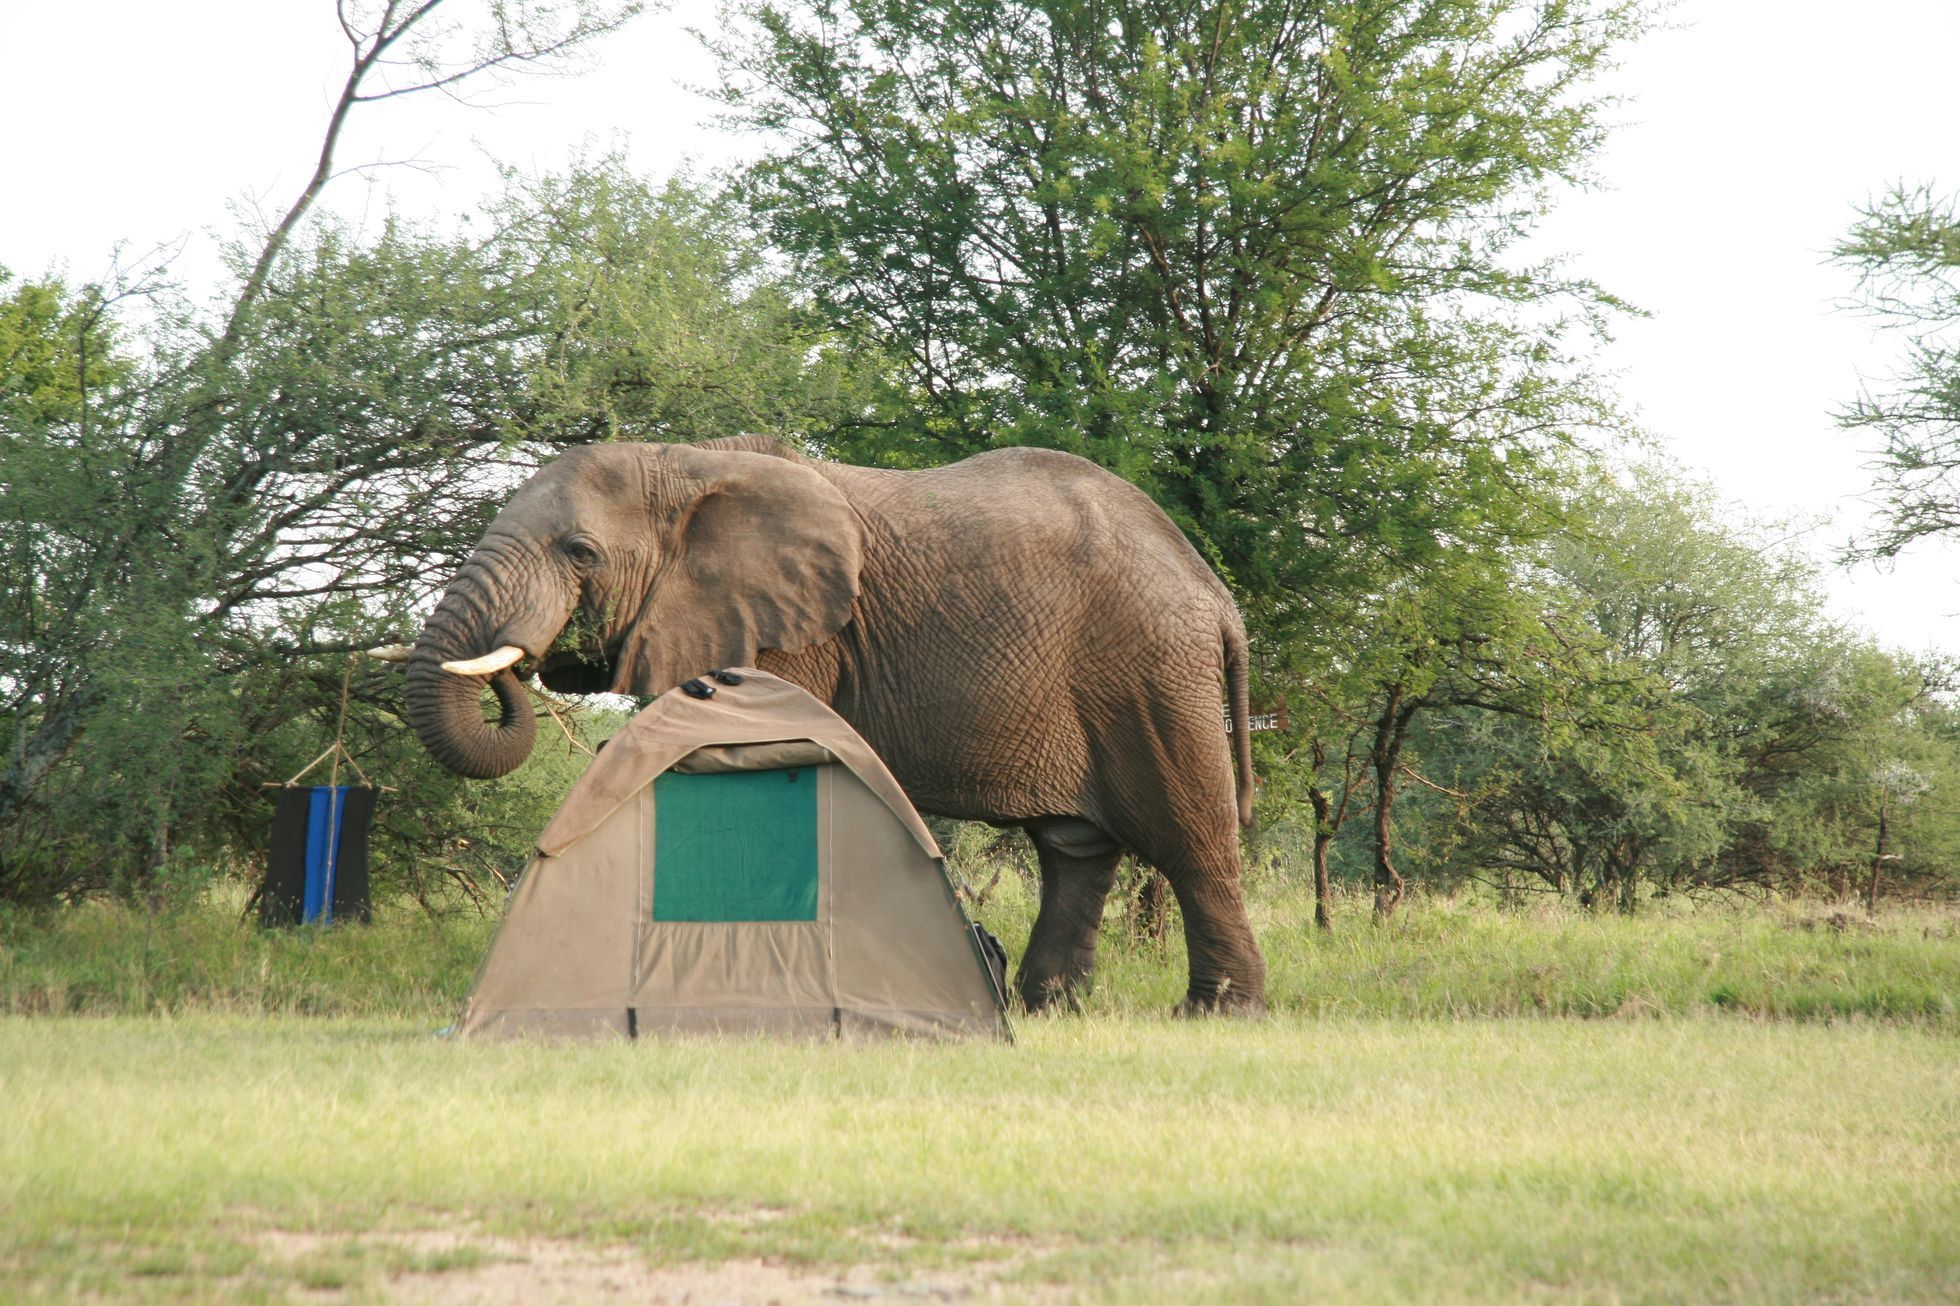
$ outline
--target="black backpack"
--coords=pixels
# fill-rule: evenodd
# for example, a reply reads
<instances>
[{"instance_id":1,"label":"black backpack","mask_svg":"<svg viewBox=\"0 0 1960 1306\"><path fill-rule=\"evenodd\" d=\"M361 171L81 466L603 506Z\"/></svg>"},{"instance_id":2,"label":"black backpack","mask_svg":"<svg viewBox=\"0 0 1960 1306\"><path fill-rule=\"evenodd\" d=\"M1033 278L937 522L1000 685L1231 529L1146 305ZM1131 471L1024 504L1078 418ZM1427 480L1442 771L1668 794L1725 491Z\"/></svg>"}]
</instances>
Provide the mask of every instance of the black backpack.
<instances>
[{"instance_id":1,"label":"black backpack","mask_svg":"<svg viewBox=\"0 0 1960 1306\"><path fill-rule=\"evenodd\" d=\"M1002 942L978 921L973 921L970 926L976 945L985 961L993 983L996 995L1003 1008L1007 1005L1007 955Z\"/></svg>"}]
</instances>

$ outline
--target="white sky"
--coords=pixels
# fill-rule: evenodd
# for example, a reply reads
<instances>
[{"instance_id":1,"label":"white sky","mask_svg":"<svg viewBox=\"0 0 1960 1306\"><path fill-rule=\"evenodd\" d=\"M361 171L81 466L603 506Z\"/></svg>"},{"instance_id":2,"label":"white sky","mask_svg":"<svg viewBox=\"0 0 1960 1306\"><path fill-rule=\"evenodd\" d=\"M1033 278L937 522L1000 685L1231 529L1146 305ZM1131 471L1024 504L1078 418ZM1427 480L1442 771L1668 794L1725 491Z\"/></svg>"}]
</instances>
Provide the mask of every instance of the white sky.
<instances>
[{"instance_id":1,"label":"white sky","mask_svg":"<svg viewBox=\"0 0 1960 1306\"><path fill-rule=\"evenodd\" d=\"M1849 277L1823 255L1853 219L1853 205L1900 179L1960 190L1960 0L1864 0L1855 7L1807 0L1681 0L1667 29L1632 51L1610 87L1631 99L1599 164L1603 187L1567 198L1544 228L1540 249L1569 251L1575 267L1653 314L1621 325L1600 364L1617 375L1619 392L1682 463L1705 472L1744 511L1814 523L1809 543L1824 557L1863 522L1864 455L1829 415L1898 359L1898 343L1832 306L1850 291ZM85 0L0 0L0 121L9 124L0 187L0 263L25 276L61 267L76 281L102 275L119 240L133 253L188 236L180 273L208 276L217 238L234 229L229 204L282 213L308 174L347 58L328 0ZM604 42L580 76L525 80L472 110L433 95L372 106L349 127L340 166L409 159L424 165L343 178L329 194L336 210L377 221L389 204L411 215L463 209L491 182L490 157L531 169L553 168L575 150L624 146L640 170L661 176L689 159L709 167L745 148L705 125L713 107L684 88L712 80L712 64L683 28L712 25L715 4L685 0ZM1895 646L1960 650L1960 548L1926 545L1885 573L1869 567L1831 574L1833 604Z\"/></svg>"}]
</instances>

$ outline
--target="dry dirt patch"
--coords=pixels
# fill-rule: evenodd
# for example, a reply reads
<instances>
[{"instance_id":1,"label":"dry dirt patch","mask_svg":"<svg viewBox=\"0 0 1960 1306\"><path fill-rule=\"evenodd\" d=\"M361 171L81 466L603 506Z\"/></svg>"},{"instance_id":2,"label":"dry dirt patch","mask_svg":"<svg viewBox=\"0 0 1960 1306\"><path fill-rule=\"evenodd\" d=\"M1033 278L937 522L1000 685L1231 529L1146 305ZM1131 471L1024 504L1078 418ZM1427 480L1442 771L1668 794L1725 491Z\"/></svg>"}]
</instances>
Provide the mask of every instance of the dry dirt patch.
<instances>
[{"instance_id":1,"label":"dry dirt patch","mask_svg":"<svg viewBox=\"0 0 1960 1306\"><path fill-rule=\"evenodd\" d=\"M756 1260L660 1265L629 1248L597 1246L566 1239L496 1237L457 1231L376 1232L359 1238L268 1229L253 1239L267 1257L298 1264L346 1252L356 1241L368 1248L385 1249L406 1263L360 1285L385 1300L441 1306L507 1302L544 1303L634 1302L702 1306L838 1306L855 1301L907 1303L1025 1300L1050 1294L1002 1287L990 1272L942 1272L894 1281L873 1264L826 1270L792 1267Z\"/></svg>"}]
</instances>

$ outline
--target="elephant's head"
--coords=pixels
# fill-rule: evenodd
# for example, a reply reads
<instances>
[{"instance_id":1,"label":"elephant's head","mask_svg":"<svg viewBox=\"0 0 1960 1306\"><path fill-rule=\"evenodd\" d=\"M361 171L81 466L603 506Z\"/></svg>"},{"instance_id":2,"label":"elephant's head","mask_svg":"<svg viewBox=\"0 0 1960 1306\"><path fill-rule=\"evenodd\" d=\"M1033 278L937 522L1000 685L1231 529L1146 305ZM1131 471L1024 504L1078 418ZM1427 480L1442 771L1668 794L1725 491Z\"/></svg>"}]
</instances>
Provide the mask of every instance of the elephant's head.
<instances>
[{"instance_id":1,"label":"elephant's head","mask_svg":"<svg viewBox=\"0 0 1960 1306\"><path fill-rule=\"evenodd\" d=\"M553 690L653 695L715 667L753 663L761 649L797 650L824 641L847 624L857 592L861 552L861 522L837 489L806 462L777 454L710 447L610 444L568 451L526 481L497 516L429 619L408 658L405 694L409 720L434 757L455 771L484 779L506 774L526 759L535 737L535 719L518 677L532 669ZM486 721L480 704L486 677L501 706L498 718Z\"/></svg>"}]
</instances>

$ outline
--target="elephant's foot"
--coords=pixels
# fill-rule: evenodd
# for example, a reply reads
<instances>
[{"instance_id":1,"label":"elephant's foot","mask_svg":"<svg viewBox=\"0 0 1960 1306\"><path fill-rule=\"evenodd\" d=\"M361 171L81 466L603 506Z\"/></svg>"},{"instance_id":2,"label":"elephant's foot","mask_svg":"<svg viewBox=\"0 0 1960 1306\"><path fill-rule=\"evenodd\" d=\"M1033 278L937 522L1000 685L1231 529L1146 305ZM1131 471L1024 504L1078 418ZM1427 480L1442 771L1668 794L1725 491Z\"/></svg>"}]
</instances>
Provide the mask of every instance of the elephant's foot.
<instances>
[{"instance_id":1,"label":"elephant's foot","mask_svg":"<svg viewBox=\"0 0 1960 1306\"><path fill-rule=\"evenodd\" d=\"M1030 1014L1057 1013L1079 1013L1082 1008L1082 1000L1093 988L1093 972L1071 976L1033 974L1024 966L1017 977L1016 990L1023 1009Z\"/></svg>"},{"instance_id":2,"label":"elephant's foot","mask_svg":"<svg viewBox=\"0 0 1960 1306\"><path fill-rule=\"evenodd\" d=\"M1180 1015L1222 1014L1257 1017L1266 1013L1266 967L1245 915L1235 874L1171 881L1183 911L1190 977L1187 995L1177 1009Z\"/></svg>"},{"instance_id":3,"label":"elephant's foot","mask_svg":"<svg viewBox=\"0 0 1960 1306\"><path fill-rule=\"evenodd\" d=\"M1098 937L1104 903L1113 884L1120 848L1097 828L1075 818L1049 818L1028 826L1040 863L1042 892L1040 909L1015 981L1023 1006L1030 1012L1057 1010L1077 1011L1093 984Z\"/></svg>"},{"instance_id":4,"label":"elephant's foot","mask_svg":"<svg viewBox=\"0 0 1960 1306\"><path fill-rule=\"evenodd\" d=\"M1083 999L1093 990L1098 934L1094 927L1080 928L1078 922L1064 920L1063 914L1045 912L1039 917L1016 975L1016 990L1023 1008L1029 1012L1080 1012Z\"/></svg>"},{"instance_id":5,"label":"elephant's foot","mask_svg":"<svg viewBox=\"0 0 1960 1306\"><path fill-rule=\"evenodd\" d=\"M1174 1009L1174 1014L1180 1017L1196 1017L1219 1015L1247 1018L1262 1018L1268 1013L1263 993L1235 990L1228 978L1204 984L1202 991L1195 985Z\"/></svg>"}]
</instances>

